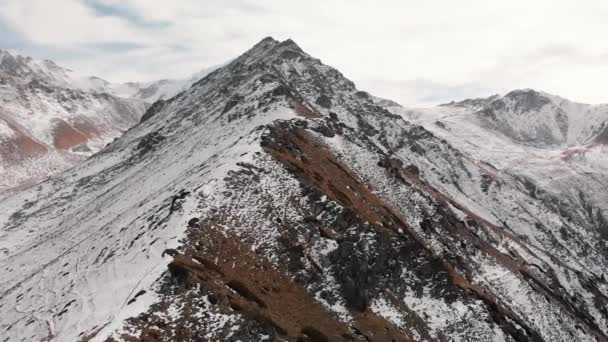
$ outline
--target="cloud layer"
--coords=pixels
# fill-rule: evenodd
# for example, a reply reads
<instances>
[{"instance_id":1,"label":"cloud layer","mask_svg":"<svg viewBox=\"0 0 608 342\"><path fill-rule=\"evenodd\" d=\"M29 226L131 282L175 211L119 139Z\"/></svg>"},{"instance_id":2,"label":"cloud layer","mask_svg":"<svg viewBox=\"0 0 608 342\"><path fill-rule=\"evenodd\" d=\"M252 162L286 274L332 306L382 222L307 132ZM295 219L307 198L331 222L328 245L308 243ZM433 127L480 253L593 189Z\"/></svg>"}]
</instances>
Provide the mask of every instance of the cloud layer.
<instances>
[{"instance_id":1,"label":"cloud layer","mask_svg":"<svg viewBox=\"0 0 608 342\"><path fill-rule=\"evenodd\" d=\"M308 52L340 70L361 88L408 105L425 105L504 92L514 88L535 88L580 101L593 103L608 102L608 94L604 90L604 80L608 79L608 20L608 2L593 0L551 0L491 2L482 0L444 1L437 0L317 1L226 0L222 1L179 0L173 1L144 0L1 0L0 5L0 47L11 48L38 58L49 58L79 71L100 76L113 81L147 80L184 77L207 66L219 64L241 53L262 38L269 35L279 39L292 38Z\"/></svg>"}]
</instances>

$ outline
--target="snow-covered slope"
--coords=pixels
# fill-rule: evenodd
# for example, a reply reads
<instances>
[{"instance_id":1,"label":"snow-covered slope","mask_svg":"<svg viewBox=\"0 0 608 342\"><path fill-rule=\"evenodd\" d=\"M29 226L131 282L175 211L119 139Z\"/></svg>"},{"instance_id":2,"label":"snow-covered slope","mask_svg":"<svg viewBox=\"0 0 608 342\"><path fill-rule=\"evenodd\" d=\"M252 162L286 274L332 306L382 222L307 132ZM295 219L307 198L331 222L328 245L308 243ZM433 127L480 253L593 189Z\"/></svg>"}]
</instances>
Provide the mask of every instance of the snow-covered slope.
<instances>
[{"instance_id":1,"label":"snow-covered slope","mask_svg":"<svg viewBox=\"0 0 608 342\"><path fill-rule=\"evenodd\" d=\"M229 64L213 72L176 97L153 104L140 123L87 161L31 189L0 199L0 275L0 333L10 341L52 340L201 341L243 340L376 341L606 341L608 333L607 244L602 232L606 210L587 201L586 193L577 203L564 202L542 187L531 187L523 178L480 161L455 140L451 142L379 106L377 99L359 90L338 71L303 52L292 40L280 42L268 37Z\"/></svg>"}]
</instances>

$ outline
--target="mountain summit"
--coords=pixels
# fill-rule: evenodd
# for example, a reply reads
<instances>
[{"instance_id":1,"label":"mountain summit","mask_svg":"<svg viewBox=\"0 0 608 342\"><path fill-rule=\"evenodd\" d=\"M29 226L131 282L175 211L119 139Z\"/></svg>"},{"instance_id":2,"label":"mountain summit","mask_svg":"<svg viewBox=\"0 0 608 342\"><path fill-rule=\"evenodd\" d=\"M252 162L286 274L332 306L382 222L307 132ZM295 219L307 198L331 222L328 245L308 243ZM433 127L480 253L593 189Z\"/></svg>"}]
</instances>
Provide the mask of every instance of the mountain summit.
<instances>
[{"instance_id":1,"label":"mountain summit","mask_svg":"<svg viewBox=\"0 0 608 342\"><path fill-rule=\"evenodd\" d=\"M35 60L30 57L25 57L17 54L13 54L6 50L0 49L0 71L4 76L8 75L30 80L35 78L48 81L63 82L68 79L70 70L66 69L60 67L50 60L39 61Z\"/></svg>"},{"instance_id":2,"label":"mountain summit","mask_svg":"<svg viewBox=\"0 0 608 342\"><path fill-rule=\"evenodd\" d=\"M189 341L257 340L320 341L543 341L606 340L608 335L607 288L606 208L580 193L573 202L530 180L483 163L455 145L379 106L376 98L355 88L341 73L307 54L291 40L281 42L267 37L245 53L201 79L179 95L152 104L138 124L83 163L35 187L0 200L0 296L0 331L8 340Z\"/></svg>"}]
</instances>

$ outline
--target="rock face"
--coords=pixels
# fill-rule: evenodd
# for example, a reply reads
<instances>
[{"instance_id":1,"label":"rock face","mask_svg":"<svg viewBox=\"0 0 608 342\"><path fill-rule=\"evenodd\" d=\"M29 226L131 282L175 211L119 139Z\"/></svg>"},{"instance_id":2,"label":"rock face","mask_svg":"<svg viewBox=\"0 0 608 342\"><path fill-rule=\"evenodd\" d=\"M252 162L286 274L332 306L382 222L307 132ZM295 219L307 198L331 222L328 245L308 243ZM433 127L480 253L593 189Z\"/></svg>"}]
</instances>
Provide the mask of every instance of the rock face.
<instances>
[{"instance_id":1,"label":"rock face","mask_svg":"<svg viewBox=\"0 0 608 342\"><path fill-rule=\"evenodd\" d=\"M176 97L155 104L140 123L84 163L37 186L0 200L0 258L0 330L7 341L55 340L144 341L261 341L607 341L608 306L606 208L588 194L560 196L559 189L478 160L455 135L444 137L389 110L371 96L361 92L339 72L305 53L291 40L280 42L268 37L235 60L213 72ZM606 185L602 177L593 181ZM437 109L453 112L455 107Z\"/></svg>"},{"instance_id":2,"label":"rock face","mask_svg":"<svg viewBox=\"0 0 608 342\"><path fill-rule=\"evenodd\" d=\"M51 61L38 61L0 50L0 189L4 190L40 179L74 165L102 148L112 140L137 122L147 107L143 101L122 98L95 90L96 85L105 86L105 81L95 78L75 79L71 71L60 67Z\"/></svg>"}]
</instances>

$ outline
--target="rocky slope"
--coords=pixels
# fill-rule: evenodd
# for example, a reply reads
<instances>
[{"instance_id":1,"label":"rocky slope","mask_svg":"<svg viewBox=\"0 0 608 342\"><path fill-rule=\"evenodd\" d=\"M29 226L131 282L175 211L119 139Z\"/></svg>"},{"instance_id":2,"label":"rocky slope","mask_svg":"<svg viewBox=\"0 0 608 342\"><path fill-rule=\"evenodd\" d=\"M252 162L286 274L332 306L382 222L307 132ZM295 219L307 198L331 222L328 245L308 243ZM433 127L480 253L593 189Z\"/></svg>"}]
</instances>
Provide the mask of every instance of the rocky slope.
<instances>
[{"instance_id":1,"label":"rocky slope","mask_svg":"<svg viewBox=\"0 0 608 342\"><path fill-rule=\"evenodd\" d=\"M196 341L242 340L359 341L602 341L608 340L607 281L606 208L591 200L587 191L597 184L606 184L605 174L576 178L579 191L566 197L558 196L559 183L549 187L484 161L464 147L470 140L445 137L402 118L403 114L422 122L422 114L384 108L378 104L392 105L360 91L339 72L302 51L292 40L280 42L268 37L229 64L213 72L176 97L155 103L144 115L141 122L84 163L41 184L0 201L0 275L0 335L7 341L55 340Z\"/></svg>"}]
</instances>

